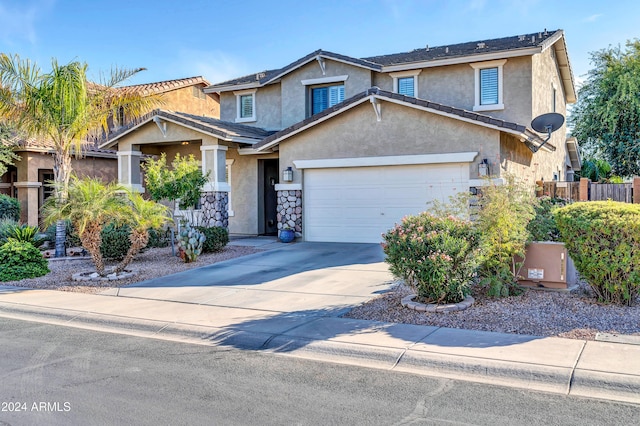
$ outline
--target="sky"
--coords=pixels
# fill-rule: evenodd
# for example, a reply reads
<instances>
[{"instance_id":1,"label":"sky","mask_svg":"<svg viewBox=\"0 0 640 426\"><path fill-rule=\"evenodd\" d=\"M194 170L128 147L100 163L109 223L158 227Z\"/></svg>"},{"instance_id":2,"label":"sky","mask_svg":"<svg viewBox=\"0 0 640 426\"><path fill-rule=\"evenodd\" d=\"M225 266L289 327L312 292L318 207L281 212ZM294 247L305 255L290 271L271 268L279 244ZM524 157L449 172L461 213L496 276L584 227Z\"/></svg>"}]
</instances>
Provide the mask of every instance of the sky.
<instances>
[{"instance_id":1,"label":"sky","mask_svg":"<svg viewBox=\"0 0 640 426\"><path fill-rule=\"evenodd\" d=\"M408 51L427 46L436 46L559 29L565 32L573 72L579 84L591 67L589 53L611 46L623 45L628 40L640 37L640 3L636 0L584 1L544 0L372 0L273 1L179 0L0 0L0 52L31 59L47 72L54 57L61 64L76 60L89 64L89 78L96 82L113 68L147 68L126 83L135 84L189 77L200 75L213 83L269 69L280 68L317 49L322 49L354 57L364 57Z\"/></svg>"}]
</instances>

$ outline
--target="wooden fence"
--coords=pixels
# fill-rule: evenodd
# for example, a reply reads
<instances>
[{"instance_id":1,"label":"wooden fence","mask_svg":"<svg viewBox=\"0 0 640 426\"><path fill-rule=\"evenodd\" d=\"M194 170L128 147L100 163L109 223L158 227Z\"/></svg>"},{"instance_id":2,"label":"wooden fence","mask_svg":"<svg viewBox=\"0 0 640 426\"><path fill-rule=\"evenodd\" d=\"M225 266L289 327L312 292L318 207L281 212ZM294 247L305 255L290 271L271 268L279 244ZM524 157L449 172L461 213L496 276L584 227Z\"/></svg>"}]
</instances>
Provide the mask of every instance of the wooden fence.
<instances>
[{"instance_id":1,"label":"wooden fence","mask_svg":"<svg viewBox=\"0 0 640 426\"><path fill-rule=\"evenodd\" d=\"M562 198L571 201L601 201L610 200L629 203L640 203L640 178L634 178L633 183L610 184L595 183L591 182L587 179L583 179L579 182L538 182L538 187L542 189L536 192L538 196L549 196L555 198ZM638 195L634 199L634 193Z\"/></svg>"}]
</instances>

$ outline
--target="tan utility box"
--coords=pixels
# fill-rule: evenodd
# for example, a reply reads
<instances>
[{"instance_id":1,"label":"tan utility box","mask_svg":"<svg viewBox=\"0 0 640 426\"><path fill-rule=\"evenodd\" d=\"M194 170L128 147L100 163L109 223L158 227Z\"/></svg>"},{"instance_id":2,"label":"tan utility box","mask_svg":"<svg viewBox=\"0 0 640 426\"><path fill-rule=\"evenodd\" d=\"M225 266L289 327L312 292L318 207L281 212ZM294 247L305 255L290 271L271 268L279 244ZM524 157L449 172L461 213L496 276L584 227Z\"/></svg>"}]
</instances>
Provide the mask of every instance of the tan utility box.
<instances>
[{"instance_id":1,"label":"tan utility box","mask_svg":"<svg viewBox=\"0 0 640 426\"><path fill-rule=\"evenodd\" d=\"M553 242L533 242L527 246L524 264L520 271L522 278L519 283L525 286L540 287L556 289L567 289L577 284L577 274L574 266L563 243Z\"/></svg>"}]
</instances>

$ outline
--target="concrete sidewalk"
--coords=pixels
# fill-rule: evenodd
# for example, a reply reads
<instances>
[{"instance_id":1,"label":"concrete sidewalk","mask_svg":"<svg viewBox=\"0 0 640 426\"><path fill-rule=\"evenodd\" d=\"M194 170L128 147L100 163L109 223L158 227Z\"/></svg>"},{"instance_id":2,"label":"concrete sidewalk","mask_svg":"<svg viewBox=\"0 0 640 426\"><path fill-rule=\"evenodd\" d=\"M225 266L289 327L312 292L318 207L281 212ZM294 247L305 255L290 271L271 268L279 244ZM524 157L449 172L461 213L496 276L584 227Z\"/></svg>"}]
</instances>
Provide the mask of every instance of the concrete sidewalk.
<instances>
[{"instance_id":1,"label":"concrete sidewalk","mask_svg":"<svg viewBox=\"0 0 640 426\"><path fill-rule=\"evenodd\" d=\"M377 368L565 394L640 403L640 345L517 335L347 319L339 317L342 313L391 287L390 275L381 260L379 248L373 245L271 244L268 251L113 290L99 295L0 286L0 316L124 334L249 350L257 350L284 355Z\"/></svg>"}]
</instances>

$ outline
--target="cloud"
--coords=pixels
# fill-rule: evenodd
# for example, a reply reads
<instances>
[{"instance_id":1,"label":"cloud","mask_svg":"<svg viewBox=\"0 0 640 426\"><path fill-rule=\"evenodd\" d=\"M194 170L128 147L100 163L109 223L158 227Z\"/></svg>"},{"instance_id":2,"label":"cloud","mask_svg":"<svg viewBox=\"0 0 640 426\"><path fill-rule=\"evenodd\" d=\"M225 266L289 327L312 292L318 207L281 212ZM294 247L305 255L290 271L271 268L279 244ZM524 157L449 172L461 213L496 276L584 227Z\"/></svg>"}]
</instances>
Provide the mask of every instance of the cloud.
<instances>
[{"instance_id":1,"label":"cloud","mask_svg":"<svg viewBox=\"0 0 640 426\"><path fill-rule=\"evenodd\" d=\"M49 12L53 5L53 0L41 0L23 3L16 5L6 1L0 0L0 40L8 44L13 44L18 43L22 40L26 40L32 44L37 43L37 35L36 24L40 17Z\"/></svg>"},{"instance_id":2,"label":"cloud","mask_svg":"<svg viewBox=\"0 0 640 426\"><path fill-rule=\"evenodd\" d=\"M185 49L179 52L178 57L179 65L175 71L178 73L192 76L201 75L211 83L217 83L244 75L258 70L253 69L249 70L247 64L243 61L223 51L218 50L208 51Z\"/></svg>"},{"instance_id":3,"label":"cloud","mask_svg":"<svg viewBox=\"0 0 640 426\"><path fill-rule=\"evenodd\" d=\"M604 15L602 14L594 14L584 19L581 21L587 23L591 22L594 22Z\"/></svg>"}]
</instances>

